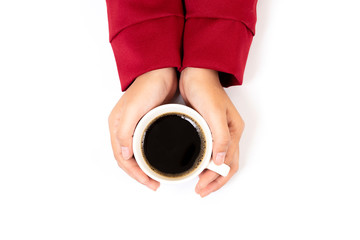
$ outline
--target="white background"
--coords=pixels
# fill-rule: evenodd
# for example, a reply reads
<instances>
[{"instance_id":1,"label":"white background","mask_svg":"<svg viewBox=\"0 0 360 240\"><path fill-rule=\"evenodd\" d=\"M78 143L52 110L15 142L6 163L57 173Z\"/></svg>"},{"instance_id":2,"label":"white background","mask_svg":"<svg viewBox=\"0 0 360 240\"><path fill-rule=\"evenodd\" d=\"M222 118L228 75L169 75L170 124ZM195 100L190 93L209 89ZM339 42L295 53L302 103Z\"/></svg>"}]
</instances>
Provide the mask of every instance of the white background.
<instances>
[{"instance_id":1,"label":"white background","mask_svg":"<svg viewBox=\"0 0 360 240\"><path fill-rule=\"evenodd\" d=\"M360 239L360 126L359 22L360 18L357 1L309 0L298 1L282 0L259 0L257 32L250 52L243 85L226 89L246 122L246 128L241 141L240 172L221 190L203 199L194 192L196 180L177 186L162 185L157 192L152 192L129 177L117 167L110 145L107 121L108 115L121 94L114 57L109 43L105 0L66 0L60 1L38 0L1 1L0 8L0 239L245 239Z\"/></svg>"}]
</instances>

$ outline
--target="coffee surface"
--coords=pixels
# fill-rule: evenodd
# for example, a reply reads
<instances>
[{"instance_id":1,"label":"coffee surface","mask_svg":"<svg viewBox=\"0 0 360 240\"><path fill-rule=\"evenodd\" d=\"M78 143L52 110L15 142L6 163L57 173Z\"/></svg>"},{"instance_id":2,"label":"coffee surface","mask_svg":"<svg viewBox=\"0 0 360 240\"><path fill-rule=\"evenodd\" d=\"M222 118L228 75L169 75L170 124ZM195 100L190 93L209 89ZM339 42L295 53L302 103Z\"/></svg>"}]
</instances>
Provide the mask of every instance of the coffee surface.
<instances>
[{"instance_id":1,"label":"coffee surface","mask_svg":"<svg viewBox=\"0 0 360 240\"><path fill-rule=\"evenodd\" d=\"M203 132L195 121L186 115L172 114L168 114L159 117L152 122L145 131L142 142L143 146L143 154L147 163L152 169L160 174L170 177L175 177L184 175L190 172L198 166L202 159L204 152L205 141Z\"/></svg>"}]
</instances>

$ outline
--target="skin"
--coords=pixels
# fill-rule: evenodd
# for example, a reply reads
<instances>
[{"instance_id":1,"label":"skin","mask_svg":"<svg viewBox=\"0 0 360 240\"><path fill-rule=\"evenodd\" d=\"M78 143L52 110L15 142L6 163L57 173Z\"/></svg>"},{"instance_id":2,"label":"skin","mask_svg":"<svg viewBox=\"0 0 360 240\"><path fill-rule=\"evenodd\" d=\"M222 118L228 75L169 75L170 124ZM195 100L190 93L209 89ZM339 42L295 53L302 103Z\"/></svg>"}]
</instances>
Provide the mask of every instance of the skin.
<instances>
[{"instance_id":1,"label":"skin","mask_svg":"<svg viewBox=\"0 0 360 240\"><path fill-rule=\"evenodd\" d=\"M116 160L119 166L131 177L155 191L161 184L147 176L138 166L133 156L132 147L132 136L137 123L148 111L155 107L170 101L174 95L179 84L180 92L186 103L200 113L208 123L213 137L213 149L212 160L219 165L225 162L230 167L230 171L227 177L223 177L216 173L210 170L204 170L199 176L199 180L195 188L195 192L204 197L219 189L237 172L239 164L239 143L244 127L244 122L224 90L220 83L218 72L214 70L188 67L181 72L179 83L177 80L175 68L165 68L151 71L139 76L126 91L113 109L109 116L109 126L113 151Z\"/></svg>"}]
</instances>

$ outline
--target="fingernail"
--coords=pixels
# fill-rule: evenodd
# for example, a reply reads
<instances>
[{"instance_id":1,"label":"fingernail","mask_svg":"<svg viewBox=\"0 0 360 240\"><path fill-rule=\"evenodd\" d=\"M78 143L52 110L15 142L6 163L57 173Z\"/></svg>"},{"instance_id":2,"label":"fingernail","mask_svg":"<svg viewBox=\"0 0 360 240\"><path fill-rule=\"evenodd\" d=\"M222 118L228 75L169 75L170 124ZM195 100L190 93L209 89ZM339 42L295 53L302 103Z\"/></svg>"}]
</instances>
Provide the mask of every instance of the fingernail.
<instances>
[{"instance_id":1,"label":"fingernail","mask_svg":"<svg viewBox=\"0 0 360 240\"><path fill-rule=\"evenodd\" d=\"M130 155L128 147L121 147L122 155L122 156L124 160L128 160L130 157Z\"/></svg>"},{"instance_id":2,"label":"fingernail","mask_svg":"<svg viewBox=\"0 0 360 240\"><path fill-rule=\"evenodd\" d=\"M216 157L215 162L216 163L220 165L220 164L224 163L226 152L219 152L221 153L217 153Z\"/></svg>"}]
</instances>

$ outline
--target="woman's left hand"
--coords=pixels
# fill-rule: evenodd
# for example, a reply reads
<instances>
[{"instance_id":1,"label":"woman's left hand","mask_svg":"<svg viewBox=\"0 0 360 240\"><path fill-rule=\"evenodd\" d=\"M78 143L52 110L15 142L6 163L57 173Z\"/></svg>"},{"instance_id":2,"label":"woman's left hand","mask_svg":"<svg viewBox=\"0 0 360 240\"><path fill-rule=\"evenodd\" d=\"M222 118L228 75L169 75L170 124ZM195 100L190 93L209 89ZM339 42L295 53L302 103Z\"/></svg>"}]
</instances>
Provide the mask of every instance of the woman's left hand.
<instances>
[{"instance_id":1,"label":"woman's left hand","mask_svg":"<svg viewBox=\"0 0 360 240\"><path fill-rule=\"evenodd\" d=\"M188 67L184 69L181 73L179 85L180 92L186 103L199 112L204 118L208 124L212 133L213 139L213 147L212 160L218 165L224 163L230 166L230 171L228 175L224 177L210 170L204 170L199 176L199 180L196 186L195 190L202 198L221 188L237 171L239 167L239 143L244 127L244 122L240 115L224 90L220 83L218 72L214 70Z\"/></svg>"}]
</instances>

